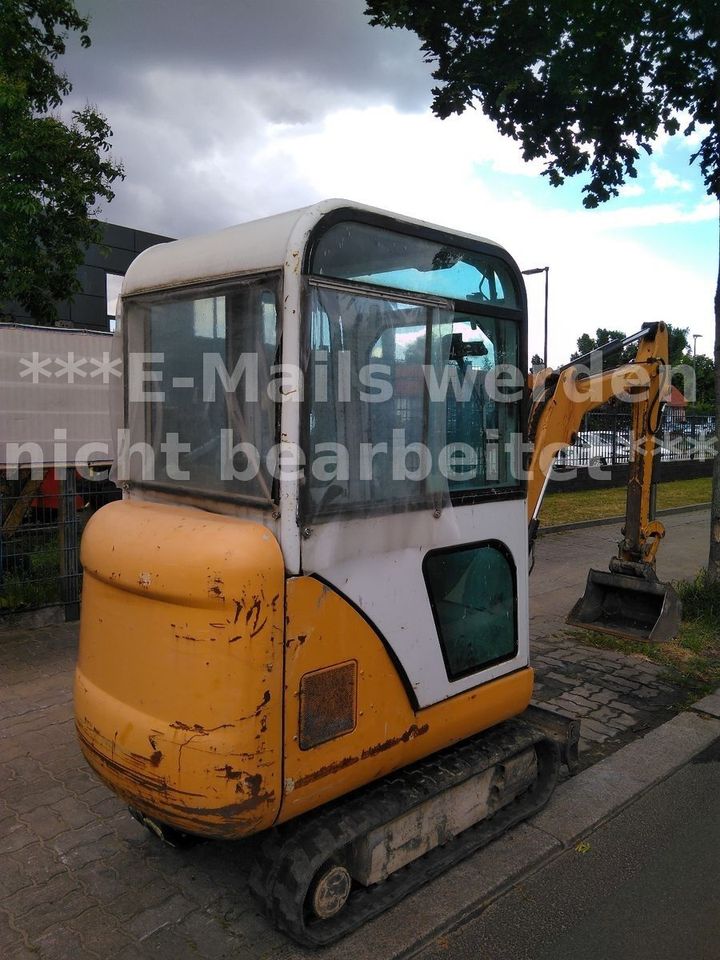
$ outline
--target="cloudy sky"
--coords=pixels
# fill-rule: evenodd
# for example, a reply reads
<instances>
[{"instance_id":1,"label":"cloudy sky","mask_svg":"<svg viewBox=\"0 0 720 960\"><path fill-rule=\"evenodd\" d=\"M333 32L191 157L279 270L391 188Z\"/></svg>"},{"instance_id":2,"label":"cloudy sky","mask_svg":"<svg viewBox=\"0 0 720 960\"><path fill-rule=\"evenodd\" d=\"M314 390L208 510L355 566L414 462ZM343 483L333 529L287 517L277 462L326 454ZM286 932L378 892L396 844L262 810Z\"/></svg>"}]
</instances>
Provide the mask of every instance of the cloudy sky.
<instances>
[{"instance_id":1,"label":"cloudy sky","mask_svg":"<svg viewBox=\"0 0 720 960\"><path fill-rule=\"evenodd\" d=\"M602 326L634 332L643 321L664 320L702 334L697 351L712 354L712 310L717 264L717 207L704 193L699 171L688 163L696 143L680 137L661 139L623 195L593 212L581 208L581 181L554 190L540 174L541 167L524 163L515 143L500 136L478 109L441 122L430 114L431 67L424 63L414 34L370 27L360 0L77 0L78 10L91 16L92 47L85 51L73 42L60 64L74 85L68 108L90 102L106 115L114 131L113 153L125 166L126 180L117 187L115 200L99 212L102 219L175 237L209 231L331 197L344 197L492 238L508 248L523 269L550 265L550 363L565 362L580 333ZM542 352L543 277L527 277L530 302L531 352Z\"/></svg>"}]
</instances>

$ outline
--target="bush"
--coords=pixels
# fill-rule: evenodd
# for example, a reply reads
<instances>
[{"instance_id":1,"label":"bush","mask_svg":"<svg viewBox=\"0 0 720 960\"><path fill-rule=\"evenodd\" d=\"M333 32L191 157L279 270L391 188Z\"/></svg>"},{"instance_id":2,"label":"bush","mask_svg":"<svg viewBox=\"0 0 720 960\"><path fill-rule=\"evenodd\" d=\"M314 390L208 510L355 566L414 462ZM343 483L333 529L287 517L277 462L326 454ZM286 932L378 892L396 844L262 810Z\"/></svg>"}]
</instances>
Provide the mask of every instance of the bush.
<instances>
[{"instance_id":1,"label":"bush","mask_svg":"<svg viewBox=\"0 0 720 960\"><path fill-rule=\"evenodd\" d=\"M693 581L682 581L677 586L677 590L683 605L683 619L687 621L694 621L705 620L712 621L714 625L720 624L720 582L710 582L706 570L701 570Z\"/></svg>"}]
</instances>

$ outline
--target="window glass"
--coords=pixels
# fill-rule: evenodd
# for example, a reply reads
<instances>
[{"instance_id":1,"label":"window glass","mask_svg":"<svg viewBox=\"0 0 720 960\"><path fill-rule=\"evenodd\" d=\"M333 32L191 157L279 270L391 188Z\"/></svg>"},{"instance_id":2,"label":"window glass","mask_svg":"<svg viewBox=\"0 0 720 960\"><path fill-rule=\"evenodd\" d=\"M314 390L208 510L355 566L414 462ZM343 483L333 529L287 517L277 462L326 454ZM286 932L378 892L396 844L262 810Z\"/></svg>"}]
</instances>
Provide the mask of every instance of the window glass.
<instances>
[{"instance_id":1,"label":"window glass","mask_svg":"<svg viewBox=\"0 0 720 960\"><path fill-rule=\"evenodd\" d=\"M308 371L308 432L306 517L320 520L342 510L384 510L437 501L438 497L521 485L514 437L520 434L520 387L509 400L498 392L495 380L500 364L518 368L517 322L454 312L447 302L417 302L372 295L359 290L328 288L311 281Z\"/></svg>"},{"instance_id":2,"label":"window glass","mask_svg":"<svg viewBox=\"0 0 720 960\"><path fill-rule=\"evenodd\" d=\"M347 222L334 225L319 239L313 254L311 273L318 275L347 279L382 286L480 303L486 303L518 309L518 298L510 270L500 259L487 254L399 233L357 222Z\"/></svg>"},{"instance_id":3,"label":"window glass","mask_svg":"<svg viewBox=\"0 0 720 960\"><path fill-rule=\"evenodd\" d=\"M132 442L143 439L151 447L153 456L152 476L140 475L141 458L130 462L130 479L143 479L176 486L271 500L271 480L267 466L267 453L275 443L275 404L272 389L268 389L277 348L277 279L263 277L219 290L128 301L129 344L145 344L144 383L135 382L134 389L142 388L141 396L130 394L127 400Z\"/></svg>"},{"instance_id":4,"label":"window glass","mask_svg":"<svg viewBox=\"0 0 720 960\"><path fill-rule=\"evenodd\" d=\"M494 541L475 546L439 551L426 555L423 565L426 583L449 679L458 678L514 656L517 648L517 623L514 567L505 547Z\"/></svg>"},{"instance_id":5,"label":"window glass","mask_svg":"<svg viewBox=\"0 0 720 960\"><path fill-rule=\"evenodd\" d=\"M117 306L117 301L121 291L124 275L106 272L106 313L108 320L108 324L110 332L115 331Z\"/></svg>"}]
</instances>

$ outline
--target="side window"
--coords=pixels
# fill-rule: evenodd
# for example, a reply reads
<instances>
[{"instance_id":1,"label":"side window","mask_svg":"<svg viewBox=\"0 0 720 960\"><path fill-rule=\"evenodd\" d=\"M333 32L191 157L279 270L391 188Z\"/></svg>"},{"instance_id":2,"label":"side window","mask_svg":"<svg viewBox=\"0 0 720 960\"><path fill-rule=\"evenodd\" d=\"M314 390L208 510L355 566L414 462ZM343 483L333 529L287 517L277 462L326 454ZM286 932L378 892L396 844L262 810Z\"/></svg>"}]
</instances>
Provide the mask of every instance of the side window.
<instances>
[{"instance_id":1,"label":"side window","mask_svg":"<svg viewBox=\"0 0 720 960\"><path fill-rule=\"evenodd\" d=\"M513 561L507 548L497 541L435 551L425 555L423 570L449 680L457 679L514 656L517 650L516 576Z\"/></svg>"}]
</instances>

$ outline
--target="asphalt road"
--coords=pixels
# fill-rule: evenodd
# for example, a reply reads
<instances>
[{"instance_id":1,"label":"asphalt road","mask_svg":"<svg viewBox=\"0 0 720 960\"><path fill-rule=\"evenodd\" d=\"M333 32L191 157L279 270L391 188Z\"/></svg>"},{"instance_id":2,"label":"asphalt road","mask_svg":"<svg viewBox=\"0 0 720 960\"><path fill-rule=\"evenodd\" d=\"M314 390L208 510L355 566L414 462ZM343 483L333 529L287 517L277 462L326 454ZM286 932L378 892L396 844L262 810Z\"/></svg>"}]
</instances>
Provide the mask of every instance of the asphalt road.
<instances>
[{"instance_id":1,"label":"asphalt road","mask_svg":"<svg viewBox=\"0 0 720 960\"><path fill-rule=\"evenodd\" d=\"M417 956L422 960L612 960L720 960L720 740L694 760L588 837L584 844L565 853L502 897L475 919L430 945Z\"/></svg>"}]
</instances>

